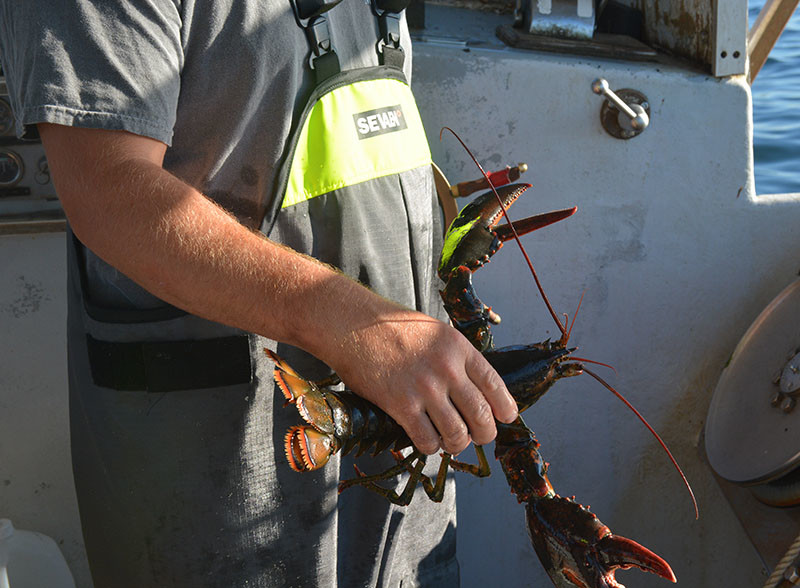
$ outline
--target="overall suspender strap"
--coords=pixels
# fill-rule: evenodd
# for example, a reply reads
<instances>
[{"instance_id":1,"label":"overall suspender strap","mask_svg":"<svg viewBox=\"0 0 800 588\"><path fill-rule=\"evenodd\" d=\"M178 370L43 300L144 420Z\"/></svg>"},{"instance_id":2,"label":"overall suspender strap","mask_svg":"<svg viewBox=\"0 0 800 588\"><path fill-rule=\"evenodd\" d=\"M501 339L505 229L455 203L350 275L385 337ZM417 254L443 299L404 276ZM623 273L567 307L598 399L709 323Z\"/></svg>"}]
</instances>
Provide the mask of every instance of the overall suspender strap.
<instances>
[{"instance_id":1,"label":"overall suspender strap","mask_svg":"<svg viewBox=\"0 0 800 588\"><path fill-rule=\"evenodd\" d=\"M341 71L340 64L333 45L327 19L325 14L343 0L290 0L297 23L306 33L311 50L309 61L310 66L314 71L317 85ZM411 0L371 0L371 8L379 23L379 39L376 48L380 64L402 69L405 55L401 46L400 27L400 14L409 4Z\"/></svg>"},{"instance_id":2,"label":"overall suspender strap","mask_svg":"<svg viewBox=\"0 0 800 588\"><path fill-rule=\"evenodd\" d=\"M306 33L312 51L309 61L310 67L314 70L317 84L341 71L340 64L332 43L330 31L325 13L339 4L342 0L290 0L295 16L296 22Z\"/></svg>"},{"instance_id":3,"label":"overall suspender strap","mask_svg":"<svg viewBox=\"0 0 800 588\"><path fill-rule=\"evenodd\" d=\"M410 4L410 0L371 0L372 12L378 17L380 36L377 48L381 64L402 69L404 62L404 53L400 43L400 13Z\"/></svg>"},{"instance_id":4,"label":"overall suspender strap","mask_svg":"<svg viewBox=\"0 0 800 588\"><path fill-rule=\"evenodd\" d=\"M326 55L336 55L332 44L312 44L312 53L319 48L321 54L311 56L310 65L315 68L316 82L291 134L275 184L275 196L264 216L261 229L269 236L281 211L337 192L362 190L354 187L392 176L397 176L431 164L430 150L416 103L402 68L404 56L400 43L400 17L394 11L408 0L371 0L373 13L380 23L381 35L376 48L383 64L341 71L329 76L318 68ZM290 0L294 5L298 23L308 30L316 25L318 31L323 15L312 16L304 26L302 16L309 16L299 5L303 0ZM309 41L315 42L309 32Z\"/></svg>"}]
</instances>

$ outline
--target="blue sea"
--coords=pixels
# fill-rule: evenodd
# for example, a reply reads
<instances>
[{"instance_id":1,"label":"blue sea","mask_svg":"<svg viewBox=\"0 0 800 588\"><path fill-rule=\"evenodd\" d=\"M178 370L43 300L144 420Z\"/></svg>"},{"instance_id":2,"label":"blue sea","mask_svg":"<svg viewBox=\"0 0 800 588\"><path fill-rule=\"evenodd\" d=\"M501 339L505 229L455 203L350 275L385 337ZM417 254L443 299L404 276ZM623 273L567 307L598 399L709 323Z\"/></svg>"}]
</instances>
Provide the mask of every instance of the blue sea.
<instances>
[{"instance_id":1,"label":"blue sea","mask_svg":"<svg viewBox=\"0 0 800 588\"><path fill-rule=\"evenodd\" d=\"M761 194L800 192L800 10L796 10L752 85L754 129L754 148L756 193ZM751 0L749 8L750 24L754 22L765 0Z\"/></svg>"}]
</instances>

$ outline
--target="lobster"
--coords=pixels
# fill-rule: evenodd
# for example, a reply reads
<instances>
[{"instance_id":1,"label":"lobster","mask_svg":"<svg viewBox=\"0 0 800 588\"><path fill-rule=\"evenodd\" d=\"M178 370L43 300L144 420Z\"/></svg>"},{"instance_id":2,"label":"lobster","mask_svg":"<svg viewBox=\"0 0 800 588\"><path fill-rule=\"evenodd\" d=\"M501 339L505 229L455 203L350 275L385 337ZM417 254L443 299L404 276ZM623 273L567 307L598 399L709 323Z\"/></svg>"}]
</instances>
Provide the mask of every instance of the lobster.
<instances>
[{"instance_id":1,"label":"lobster","mask_svg":"<svg viewBox=\"0 0 800 588\"><path fill-rule=\"evenodd\" d=\"M531 185L513 184L497 188L481 168L490 189L463 208L447 230L438 270L445 287L439 292L452 323L484 356L502 378L516 402L520 415L542 397L559 379L588 373L628 405L659 441L680 474L698 511L690 486L674 458L650 425L617 391L584 365L593 361L573 356L575 349L567 347L571 329L557 317L542 288L532 264L519 240L519 236L574 215L576 207L541 214L514 222L508 220L507 210ZM402 428L382 410L349 391L331 388L340 382L335 375L317 383L305 379L274 353L265 349L275 363L274 378L288 403L295 404L305 424L292 427L285 436L285 452L290 467L299 473L322 468L333 454L371 451L375 455L391 449L397 464L383 472L367 476L356 467L356 478L340 481L339 492L357 484L381 495L397 505L408 505L420 484L431 501L441 501L448 468L480 476L489 476L490 468L482 447L476 445L477 465L462 462L445 452L434 480L422 473L427 456L415 448ZM525 505L526 521L533 547L556 588L606 588L623 587L615 579L615 570L635 567L673 582L677 581L668 563L656 554L632 540L614 534L591 512L572 498L560 497L547 477L548 465L541 457L537 439L520 416L511 424L496 422L495 457L499 461L512 493ZM545 303L561 332L559 340L495 348L490 327L499 323L501 318L477 297L472 281L472 273L484 265L511 238L518 242ZM400 493L379 483L407 471L409 477ZM502 216L509 222L499 225Z\"/></svg>"}]
</instances>

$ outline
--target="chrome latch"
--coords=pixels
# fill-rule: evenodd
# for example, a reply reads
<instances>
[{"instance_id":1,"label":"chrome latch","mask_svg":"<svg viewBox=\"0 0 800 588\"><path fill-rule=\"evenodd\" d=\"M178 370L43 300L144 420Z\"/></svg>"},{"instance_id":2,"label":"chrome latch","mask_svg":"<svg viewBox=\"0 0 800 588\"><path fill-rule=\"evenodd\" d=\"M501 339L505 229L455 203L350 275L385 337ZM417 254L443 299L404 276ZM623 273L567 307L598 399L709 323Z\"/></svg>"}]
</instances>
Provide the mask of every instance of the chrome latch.
<instances>
[{"instance_id":1,"label":"chrome latch","mask_svg":"<svg viewBox=\"0 0 800 588\"><path fill-rule=\"evenodd\" d=\"M611 90L609 84L605 79L600 78L593 81L591 86L594 93L605 97L600 113L601 123L604 129L611 135L620 139L629 139L641 134L650 123L650 108L648 98L638 91L630 89Z\"/></svg>"}]
</instances>

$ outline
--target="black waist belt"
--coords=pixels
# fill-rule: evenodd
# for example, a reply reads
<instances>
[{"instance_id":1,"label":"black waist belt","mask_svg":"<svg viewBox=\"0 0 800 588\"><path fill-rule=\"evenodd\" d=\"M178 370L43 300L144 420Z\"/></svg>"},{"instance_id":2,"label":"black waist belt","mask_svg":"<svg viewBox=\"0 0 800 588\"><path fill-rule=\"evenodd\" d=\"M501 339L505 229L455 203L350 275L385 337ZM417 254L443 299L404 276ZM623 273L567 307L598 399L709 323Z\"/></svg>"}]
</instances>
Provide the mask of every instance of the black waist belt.
<instances>
[{"instance_id":1,"label":"black waist belt","mask_svg":"<svg viewBox=\"0 0 800 588\"><path fill-rule=\"evenodd\" d=\"M98 340L87 334L87 345L93 381L96 385L122 391L166 392L220 387L251 382L252 377L248 337L241 335L201 340L165 342L113 342Z\"/></svg>"}]
</instances>

